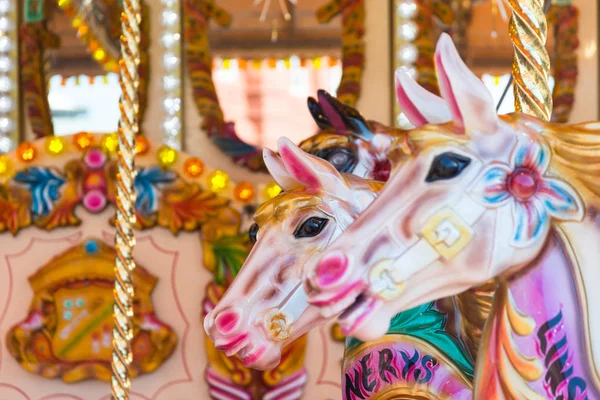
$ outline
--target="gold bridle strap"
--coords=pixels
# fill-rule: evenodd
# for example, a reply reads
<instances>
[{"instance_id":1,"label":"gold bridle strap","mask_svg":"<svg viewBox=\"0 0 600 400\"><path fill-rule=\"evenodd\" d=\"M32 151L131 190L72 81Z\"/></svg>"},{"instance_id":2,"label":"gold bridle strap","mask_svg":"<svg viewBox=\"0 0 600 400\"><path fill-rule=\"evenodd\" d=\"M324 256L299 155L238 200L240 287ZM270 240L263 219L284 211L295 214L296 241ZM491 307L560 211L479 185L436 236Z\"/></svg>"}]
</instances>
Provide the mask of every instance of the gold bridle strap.
<instances>
[{"instance_id":1,"label":"gold bridle strap","mask_svg":"<svg viewBox=\"0 0 600 400\"><path fill-rule=\"evenodd\" d=\"M133 336L132 320L133 314L132 300L134 293L132 275L135 265L133 254L135 239L133 230L136 219L134 206L136 198L134 183L136 174L135 167L135 138L139 130L138 112L139 108L138 96L140 53L141 0L123 0L121 45L120 76L121 95L119 104L121 113L118 132L119 146L118 157L116 230L115 243L116 251L113 319L114 323L113 331L112 376L112 399L124 400L128 399L131 386L129 368L132 361L131 340Z\"/></svg>"}]
</instances>

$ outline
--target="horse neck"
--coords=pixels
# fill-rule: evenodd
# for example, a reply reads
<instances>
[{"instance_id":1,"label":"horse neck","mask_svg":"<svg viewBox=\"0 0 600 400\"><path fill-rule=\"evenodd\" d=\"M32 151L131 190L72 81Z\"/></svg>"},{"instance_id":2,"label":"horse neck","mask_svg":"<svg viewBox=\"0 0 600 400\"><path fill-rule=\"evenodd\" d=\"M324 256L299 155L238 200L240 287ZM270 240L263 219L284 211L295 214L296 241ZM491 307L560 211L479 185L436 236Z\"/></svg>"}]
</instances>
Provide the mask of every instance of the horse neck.
<instances>
[{"instance_id":1,"label":"horse neck","mask_svg":"<svg viewBox=\"0 0 600 400\"><path fill-rule=\"evenodd\" d=\"M594 334L600 333L600 292L597 287L600 282L600 271L598 267L600 231L594 221L589 220L579 223L564 224L553 229L542 251L534 261L509 278L499 278L489 319L486 324L477 361L475 399L500 398L524 398L532 399L555 398L600 398L600 341L593 342Z\"/></svg>"}]
</instances>

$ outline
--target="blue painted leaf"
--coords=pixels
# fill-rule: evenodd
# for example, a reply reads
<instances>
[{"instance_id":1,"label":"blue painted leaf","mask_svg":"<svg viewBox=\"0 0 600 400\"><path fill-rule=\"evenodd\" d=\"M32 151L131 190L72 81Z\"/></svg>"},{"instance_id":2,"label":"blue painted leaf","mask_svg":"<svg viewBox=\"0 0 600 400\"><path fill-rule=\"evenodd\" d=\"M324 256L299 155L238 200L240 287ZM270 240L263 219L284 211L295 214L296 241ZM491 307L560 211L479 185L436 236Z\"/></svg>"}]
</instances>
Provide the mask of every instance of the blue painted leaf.
<instances>
[{"instance_id":1,"label":"blue painted leaf","mask_svg":"<svg viewBox=\"0 0 600 400\"><path fill-rule=\"evenodd\" d=\"M137 193L136 205L136 209L143 214L150 214L156 212L158 209L158 192L163 185L167 185L173 183L177 177L176 173L172 171L167 171L159 167L152 167L148 168L139 168L135 181L135 189Z\"/></svg>"},{"instance_id":2,"label":"blue painted leaf","mask_svg":"<svg viewBox=\"0 0 600 400\"><path fill-rule=\"evenodd\" d=\"M55 171L44 167L32 167L16 174L14 180L19 184L25 187L31 192L32 198L31 210L34 215L43 216L47 215L52 209L55 202L60 196L60 189L66 180Z\"/></svg>"}]
</instances>

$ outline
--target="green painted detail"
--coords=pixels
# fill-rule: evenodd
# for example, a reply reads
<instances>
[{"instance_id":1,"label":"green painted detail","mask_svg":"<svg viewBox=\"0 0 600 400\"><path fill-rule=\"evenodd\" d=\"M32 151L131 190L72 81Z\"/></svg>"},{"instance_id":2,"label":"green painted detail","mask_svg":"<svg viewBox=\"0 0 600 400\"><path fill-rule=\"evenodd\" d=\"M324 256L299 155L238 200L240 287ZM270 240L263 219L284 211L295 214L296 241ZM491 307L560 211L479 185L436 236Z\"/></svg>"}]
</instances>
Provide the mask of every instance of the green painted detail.
<instances>
[{"instance_id":1,"label":"green painted detail","mask_svg":"<svg viewBox=\"0 0 600 400\"><path fill-rule=\"evenodd\" d=\"M60 357L64 356L80 341L101 323L108 315L112 314L113 308L113 303L111 303L99 316L94 319L84 328L69 342L62 348L58 355Z\"/></svg>"},{"instance_id":2,"label":"green painted detail","mask_svg":"<svg viewBox=\"0 0 600 400\"><path fill-rule=\"evenodd\" d=\"M25 22L29 23L42 21L44 18L44 0L25 0L24 5L24 14Z\"/></svg>"},{"instance_id":3,"label":"green painted detail","mask_svg":"<svg viewBox=\"0 0 600 400\"><path fill-rule=\"evenodd\" d=\"M216 268L214 273L215 281L218 285L224 285L228 282L231 282L237 275L244 263L248 255L247 245L248 237L247 233L236 236L225 236L212 243L212 250L216 258Z\"/></svg>"},{"instance_id":4,"label":"green painted detail","mask_svg":"<svg viewBox=\"0 0 600 400\"><path fill-rule=\"evenodd\" d=\"M424 341L435 347L450 359L454 361L455 365L466 375L472 379L474 374L474 367L473 362L464 348L457 339L447 333L445 329L446 319L445 315L434 309L434 303L432 302L397 314L391 321L390 328L387 334L401 334L415 337ZM351 349L361 344L361 341L352 337L347 337L346 342L346 348Z\"/></svg>"}]
</instances>

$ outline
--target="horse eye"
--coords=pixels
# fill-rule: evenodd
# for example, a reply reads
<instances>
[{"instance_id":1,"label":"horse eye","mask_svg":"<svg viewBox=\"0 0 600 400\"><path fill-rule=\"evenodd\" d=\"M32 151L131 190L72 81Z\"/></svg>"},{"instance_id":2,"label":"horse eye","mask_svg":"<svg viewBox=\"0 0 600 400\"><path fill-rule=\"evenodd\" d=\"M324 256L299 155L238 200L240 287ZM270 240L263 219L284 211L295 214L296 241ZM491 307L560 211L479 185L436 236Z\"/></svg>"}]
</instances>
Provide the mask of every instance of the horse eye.
<instances>
[{"instance_id":1,"label":"horse eye","mask_svg":"<svg viewBox=\"0 0 600 400\"><path fill-rule=\"evenodd\" d=\"M435 157L425 180L427 182L434 182L440 180L446 180L451 179L459 175L470 163L470 159L461 155L449 152L445 152Z\"/></svg>"},{"instance_id":2,"label":"horse eye","mask_svg":"<svg viewBox=\"0 0 600 400\"><path fill-rule=\"evenodd\" d=\"M333 148L325 149L318 151L315 155L325 160L334 166L339 172L346 173L351 173L356 165L357 159L354 149L345 148L339 147L341 148Z\"/></svg>"},{"instance_id":3,"label":"horse eye","mask_svg":"<svg viewBox=\"0 0 600 400\"><path fill-rule=\"evenodd\" d=\"M321 233L321 232L326 225L329 219L320 218L316 217L311 217L298 226L294 233L294 238L314 237Z\"/></svg>"},{"instance_id":4,"label":"horse eye","mask_svg":"<svg viewBox=\"0 0 600 400\"><path fill-rule=\"evenodd\" d=\"M256 223L252 225L249 230L249 238L252 244L256 243L257 239L258 229L259 231L259 227Z\"/></svg>"}]
</instances>

